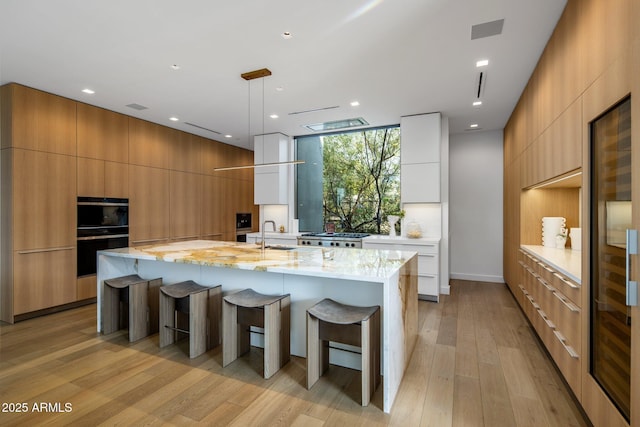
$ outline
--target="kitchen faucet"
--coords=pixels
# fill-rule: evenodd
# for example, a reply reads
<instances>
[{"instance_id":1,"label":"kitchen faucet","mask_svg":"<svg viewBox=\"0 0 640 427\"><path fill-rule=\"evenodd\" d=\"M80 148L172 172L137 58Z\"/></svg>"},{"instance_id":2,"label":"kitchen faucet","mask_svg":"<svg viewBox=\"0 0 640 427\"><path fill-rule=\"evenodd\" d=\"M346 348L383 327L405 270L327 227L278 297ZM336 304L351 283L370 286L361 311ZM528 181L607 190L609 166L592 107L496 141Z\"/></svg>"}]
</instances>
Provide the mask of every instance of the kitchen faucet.
<instances>
[{"instance_id":1,"label":"kitchen faucet","mask_svg":"<svg viewBox=\"0 0 640 427\"><path fill-rule=\"evenodd\" d=\"M276 226L275 221L271 220L266 220L263 222L262 229L262 234L261 249L264 253L265 247L265 231L266 225L267 223L271 223L273 225L273 229L274 233L276 230Z\"/></svg>"}]
</instances>

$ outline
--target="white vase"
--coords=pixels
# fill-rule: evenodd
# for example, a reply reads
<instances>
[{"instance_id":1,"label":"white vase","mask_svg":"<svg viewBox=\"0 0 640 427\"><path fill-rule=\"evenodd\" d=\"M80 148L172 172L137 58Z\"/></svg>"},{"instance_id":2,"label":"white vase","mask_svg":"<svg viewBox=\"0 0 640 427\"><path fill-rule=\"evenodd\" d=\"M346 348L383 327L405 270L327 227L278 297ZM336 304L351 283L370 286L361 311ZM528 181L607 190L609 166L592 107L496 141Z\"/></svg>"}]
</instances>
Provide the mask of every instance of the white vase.
<instances>
[{"instance_id":1,"label":"white vase","mask_svg":"<svg viewBox=\"0 0 640 427\"><path fill-rule=\"evenodd\" d=\"M395 215L389 215L387 216L390 227L389 234L389 236L395 237L396 235L395 225L400 218L399 216Z\"/></svg>"}]
</instances>

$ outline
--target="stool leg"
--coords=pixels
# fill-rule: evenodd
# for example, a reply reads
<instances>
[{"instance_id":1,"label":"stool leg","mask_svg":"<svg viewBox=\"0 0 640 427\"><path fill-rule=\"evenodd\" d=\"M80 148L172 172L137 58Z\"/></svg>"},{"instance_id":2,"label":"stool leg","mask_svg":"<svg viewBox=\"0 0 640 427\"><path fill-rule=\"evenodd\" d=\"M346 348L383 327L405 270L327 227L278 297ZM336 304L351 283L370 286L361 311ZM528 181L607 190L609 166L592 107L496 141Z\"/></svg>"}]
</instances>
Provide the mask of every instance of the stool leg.
<instances>
[{"instance_id":1,"label":"stool leg","mask_svg":"<svg viewBox=\"0 0 640 427\"><path fill-rule=\"evenodd\" d=\"M208 291L208 312L209 332L208 337L209 339L208 350L217 346L221 343L221 323L222 301L222 295L221 286L217 286Z\"/></svg>"},{"instance_id":2,"label":"stool leg","mask_svg":"<svg viewBox=\"0 0 640 427\"><path fill-rule=\"evenodd\" d=\"M189 328L190 358L194 358L204 353L207 349L207 303L208 291L204 291L189 295Z\"/></svg>"},{"instance_id":3,"label":"stool leg","mask_svg":"<svg viewBox=\"0 0 640 427\"><path fill-rule=\"evenodd\" d=\"M222 343L223 363L223 367L226 366L238 358L238 334L237 311L237 306L229 303L223 300L222 311L223 335Z\"/></svg>"},{"instance_id":4,"label":"stool leg","mask_svg":"<svg viewBox=\"0 0 640 427\"><path fill-rule=\"evenodd\" d=\"M280 349L281 347L280 356L280 368L290 361L290 297L288 296L280 300L281 319L280 324Z\"/></svg>"},{"instance_id":5,"label":"stool leg","mask_svg":"<svg viewBox=\"0 0 640 427\"><path fill-rule=\"evenodd\" d=\"M157 279L153 279L149 281L148 290L148 298L149 320L149 335L159 332L159 296L160 292L159 290L162 285L162 278Z\"/></svg>"},{"instance_id":6,"label":"stool leg","mask_svg":"<svg viewBox=\"0 0 640 427\"><path fill-rule=\"evenodd\" d=\"M115 332L119 329L119 289L110 286L103 282L102 314L102 330L105 335Z\"/></svg>"},{"instance_id":7,"label":"stool leg","mask_svg":"<svg viewBox=\"0 0 640 427\"><path fill-rule=\"evenodd\" d=\"M162 348L173 343L175 340L174 330L170 328L176 328L175 315L175 300L161 292L159 296L159 346ZM170 327L168 328L165 325Z\"/></svg>"},{"instance_id":8,"label":"stool leg","mask_svg":"<svg viewBox=\"0 0 640 427\"><path fill-rule=\"evenodd\" d=\"M319 337L319 320L307 313L307 389L310 389L318 380L320 376L322 363L321 348L322 343Z\"/></svg>"},{"instance_id":9,"label":"stool leg","mask_svg":"<svg viewBox=\"0 0 640 427\"><path fill-rule=\"evenodd\" d=\"M372 354L374 355L372 362L373 366L372 372L373 374L373 378L372 382L373 386L372 394L381 383L381 328L380 324L381 320L381 314L380 310L377 310L372 317L372 326L371 331L372 337L371 341L373 348Z\"/></svg>"},{"instance_id":10,"label":"stool leg","mask_svg":"<svg viewBox=\"0 0 640 427\"><path fill-rule=\"evenodd\" d=\"M148 282L141 282L139 283L128 285L129 299L129 341L133 342L145 337L148 335Z\"/></svg>"},{"instance_id":11,"label":"stool leg","mask_svg":"<svg viewBox=\"0 0 640 427\"><path fill-rule=\"evenodd\" d=\"M279 370L280 366L281 356L282 348L281 350L280 334L281 318L280 301L276 301L275 303L264 306L264 378L268 379Z\"/></svg>"},{"instance_id":12,"label":"stool leg","mask_svg":"<svg viewBox=\"0 0 640 427\"><path fill-rule=\"evenodd\" d=\"M361 322L361 353L362 357L361 364L362 364L361 379L362 406L366 406L369 404L370 398L373 392L373 386L372 382L373 376L373 361L376 357L372 357L371 326L371 318Z\"/></svg>"}]
</instances>

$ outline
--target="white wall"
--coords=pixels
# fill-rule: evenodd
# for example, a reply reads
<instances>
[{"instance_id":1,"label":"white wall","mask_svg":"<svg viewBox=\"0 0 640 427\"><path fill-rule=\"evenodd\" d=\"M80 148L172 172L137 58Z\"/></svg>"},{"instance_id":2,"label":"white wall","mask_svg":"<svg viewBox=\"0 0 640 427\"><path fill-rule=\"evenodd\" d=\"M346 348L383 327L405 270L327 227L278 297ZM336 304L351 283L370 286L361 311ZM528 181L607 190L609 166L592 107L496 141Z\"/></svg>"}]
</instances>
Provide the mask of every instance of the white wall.
<instances>
[{"instance_id":1,"label":"white wall","mask_svg":"<svg viewBox=\"0 0 640 427\"><path fill-rule=\"evenodd\" d=\"M450 135L449 159L450 185L449 200L451 272L451 278L458 279L491 282L503 282L503 131L486 131Z\"/></svg>"}]
</instances>

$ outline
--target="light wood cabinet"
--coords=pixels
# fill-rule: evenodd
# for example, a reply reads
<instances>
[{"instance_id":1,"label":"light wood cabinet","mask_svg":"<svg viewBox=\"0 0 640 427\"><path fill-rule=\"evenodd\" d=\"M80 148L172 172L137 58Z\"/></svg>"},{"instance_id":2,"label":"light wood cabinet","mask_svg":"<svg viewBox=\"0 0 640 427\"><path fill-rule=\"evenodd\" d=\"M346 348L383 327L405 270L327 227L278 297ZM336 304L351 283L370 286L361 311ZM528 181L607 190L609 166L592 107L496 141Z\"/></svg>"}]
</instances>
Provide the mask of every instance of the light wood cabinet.
<instances>
[{"instance_id":1,"label":"light wood cabinet","mask_svg":"<svg viewBox=\"0 0 640 427\"><path fill-rule=\"evenodd\" d=\"M198 173L202 173L203 161L203 150L204 138L183 132L178 132L176 136L172 141L169 148L169 169L179 171Z\"/></svg>"},{"instance_id":2,"label":"light wood cabinet","mask_svg":"<svg viewBox=\"0 0 640 427\"><path fill-rule=\"evenodd\" d=\"M13 157L12 165L13 219L13 250L40 249L75 245L76 219L76 164L74 157L63 155L19 149L13 149L9 155Z\"/></svg>"},{"instance_id":3,"label":"light wood cabinet","mask_svg":"<svg viewBox=\"0 0 640 427\"><path fill-rule=\"evenodd\" d=\"M78 186L77 195L80 197L98 197L121 198L128 198L128 178L129 172L127 164L77 157L77 178Z\"/></svg>"},{"instance_id":4,"label":"light wood cabinet","mask_svg":"<svg viewBox=\"0 0 640 427\"><path fill-rule=\"evenodd\" d=\"M74 246L37 251L15 251L14 256L14 276L13 280L14 298L14 317L27 313L73 302L76 300L76 250Z\"/></svg>"},{"instance_id":5,"label":"light wood cabinet","mask_svg":"<svg viewBox=\"0 0 640 427\"><path fill-rule=\"evenodd\" d=\"M80 157L104 160L126 164L129 160L129 133L127 116L100 108L77 102L77 155Z\"/></svg>"},{"instance_id":6,"label":"light wood cabinet","mask_svg":"<svg viewBox=\"0 0 640 427\"><path fill-rule=\"evenodd\" d=\"M97 275L88 275L86 276L78 277L76 287L76 299L79 301L98 297L97 296Z\"/></svg>"},{"instance_id":7,"label":"light wood cabinet","mask_svg":"<svg viewBox=\"0 0 640 427\"><path fill-rule=\"evenodd\" d=\"M520 249L518 257L522 272L519 290L524 296L523 300L526 307L525 311L529 319L576 396L579 400L581 396L581 364L584 358L582 352L581 307L562 291L570 288L573 299L581 300L581 286L561 273L554 270L543 260Z\"/></svg>"},{"instance_id":8,"label":"light wood cabinet","mask_svg":"<svg viewBox=\"0 0 640 427\"><path fill-rule=\"evenodd\" d=\"M76 105L75 101L53 95L16 84L10 84L2 87L2 96L3 100L2 149L11 147L76 156Z\"/></svg>"},{"instance_id":9,"label":"light wood cabinet","mask_svg":"<svg viewBox=\"0 0 640 427\"><path fill-rule=\"evenodd\" d=\"M112 198L129 198L129 168L127 164L105 161L104 166L105 175L104 193L105 197Z\"/></svg>"},{"instance_id":10,"label":"light wood cabinet","mask_svg":"<svg viewBox=\"0 0 640 427\"><path fill-rule=\"evenodd\" d=\"M133 246L158 243L170 240L170 202L169 189L170 183L169 170L142 166L129 165L130 184L129 217L130 242Z\"/></svg>"},{"instance_id":11,"label":"light wood cabinet","mask_svg":"<svg viewBox=\"0 0 640 427\"><path fill-rule=\"evenodd\" d=\"M177 144L179 132L175 130L156 124L142 120L128 117L129 139L129 163L135 165L146 166L165 169L169 169L169 156L172 145Z\"/></svg>"},{"instance_id":12,"label":"light wood cabinet","mask_svg":"<svg viewBox=\"0 0 640 427\"><path fill-rule=\"evenodd\" d=\"M170 225L170 236L172 240L193 240L199 238L201 231L202 180L200 175L191 173L175 171L170 171L170 213L169 217Z\"/></svg>"}]
</instances>

